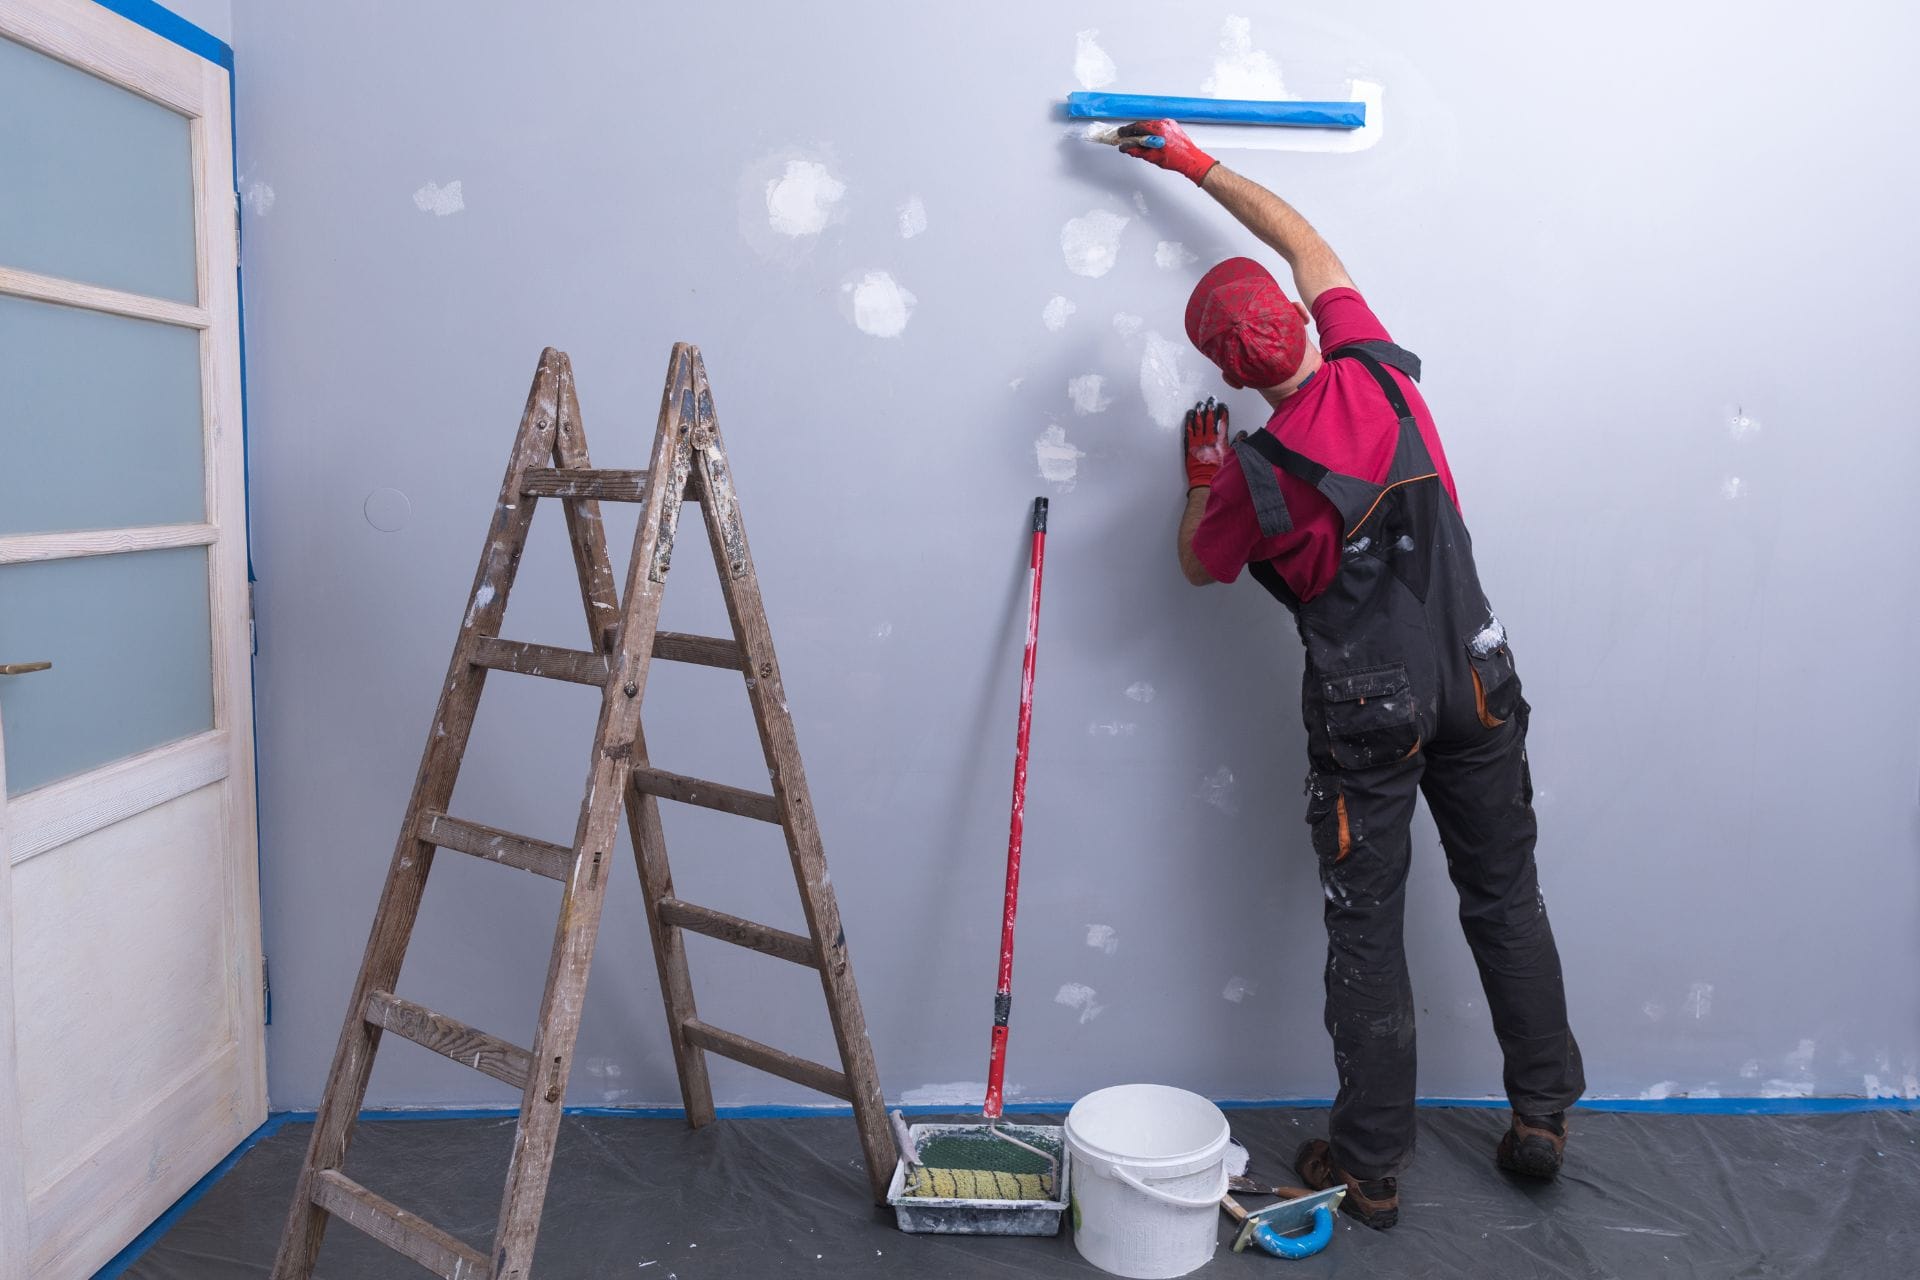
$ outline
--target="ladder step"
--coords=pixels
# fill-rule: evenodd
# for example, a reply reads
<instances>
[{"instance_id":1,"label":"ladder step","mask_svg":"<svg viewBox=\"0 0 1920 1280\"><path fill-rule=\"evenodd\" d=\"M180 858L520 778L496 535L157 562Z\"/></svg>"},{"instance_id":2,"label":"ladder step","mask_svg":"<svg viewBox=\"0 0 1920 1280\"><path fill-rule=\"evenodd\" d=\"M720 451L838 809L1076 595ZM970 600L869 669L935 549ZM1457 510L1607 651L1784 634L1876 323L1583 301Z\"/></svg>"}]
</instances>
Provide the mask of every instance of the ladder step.
<instances>
[{"instance_id":1,"label":"ladder step","mask_svg":"<svg viewBox=\"0 0 1920 1280\"><path fill-rule=\"evenodd\" d=\"M782 822L778 802L774 796L655 769L636 767L631 772L631 784L641 792L663 798L714 809L775 824Z\"/></svg>"},{"instance_id":2,"label":"ladder step","mask_svg":"<svg viewBox=\"0 0 1920 1280\"><path fill-rule=\"evenodd\" d=\"M745 654L734 640L664 631L656 633L652 656L673 661L711 666L724 669L745 670L747 666Z\"/></svg>"},{"instance_id":3,"label":"ladder step","mask_svg":"<svg viewBox=\"0 0 1920 1280\"><path fill-rule=\"evenodd\" d=\"M416 828L417 837L435 845L518 868L564 882L571 876L575 859L573 849L519 835L492 827L453 818L442 812L430 811L423 814Z\"/></svg>"},{"instance_id":4,"label":"ladder step","mask_svg":"<svg viewBox=\"0 0 1920 1280\"><path fill-rule=\"evenodd\" d=\"M522 494L532 496L634 502L644 501L647 475L646 470L529 468L524 474L521 487Z\"/></svg>"},{"instance_id":5,"label":"ladder step","mask_svg":"<svg viewBox=\"0 0 1920 1280\"><path fill-rule=\"evenodd\" d=\"M602 654L488 637L476 637L473 642L472 661L476 666L597 686L605 685L607 676L607 660Z\"/></svg>"},{"instance_id":6,"label":"ladder step","mask_svg":"<svg viewBox=\"0 0 1920 1280\"><path fill-rule=\"evenodd\" d=\"M672 898L663 898L657 905L658 916L662 922L771 955L810 968L819 968L819 951L810 938L754 922L726 913Z\"/></svg>"},{"instance_id":7,"label":"ladder step","mask_svg":"<svg viewBox=\"0 0 1920 1280\"><path fill-rule=\"evenodd\" d=\"M489 1271L488 1257L444 1231L393 1204L335 1170L327 1169L314 1173L312 1203L447 1280L485 1280Z\"/></svg>"},{"instance_id":8,"label":"ladder step","mask_svg":"<svg viewBox=\"0 0 1920 1280\"><path fill-rule=\"evenodd\" d=\"M843 1073L693 1019L688 1019L681 1024L682 1035L688 1043L847 1101L853 1101L853 1093Z\"/></svg>"},{"instance_id":9,"label":"ladder step","mask_svg":"<svg viewBox=\"0 0 1920 1280\"><path fill-rule=\"evenodd\" d=\"M387 991L375 991L369 994L364 1011L365 1020L512 1086L523 1090L531 1071L531 1052Z\"/></svg>"}]
</instances>

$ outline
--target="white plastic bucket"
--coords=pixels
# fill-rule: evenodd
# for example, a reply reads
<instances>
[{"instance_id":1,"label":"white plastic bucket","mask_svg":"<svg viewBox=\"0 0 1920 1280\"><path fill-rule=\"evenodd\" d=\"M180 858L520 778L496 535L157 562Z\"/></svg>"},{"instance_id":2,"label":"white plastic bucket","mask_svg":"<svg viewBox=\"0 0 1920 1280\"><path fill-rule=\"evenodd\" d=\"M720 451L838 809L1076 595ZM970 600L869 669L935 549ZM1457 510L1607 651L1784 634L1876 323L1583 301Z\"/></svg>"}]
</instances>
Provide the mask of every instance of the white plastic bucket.
<instances>
[{"instance_id":1,"label":"white plastic bucket","mask_svg":"<svg viewBox=\"0 0 1920 1280\"><path fill-rule=\"evenodd\" d=\"M1135 1280L1171 1280L1205 1266L1217 1249L1220 1202L1228 1190L1225 1157L1230 1131L1222 1111L1207 1099L1185 1090L1150 1083L1109 1087L1081 1098L1072 1108L1063 1127L1073 1166L1072 1209L1075 1246L1083 1257L1104 1271Z\"/></svg>"}]
</instances>

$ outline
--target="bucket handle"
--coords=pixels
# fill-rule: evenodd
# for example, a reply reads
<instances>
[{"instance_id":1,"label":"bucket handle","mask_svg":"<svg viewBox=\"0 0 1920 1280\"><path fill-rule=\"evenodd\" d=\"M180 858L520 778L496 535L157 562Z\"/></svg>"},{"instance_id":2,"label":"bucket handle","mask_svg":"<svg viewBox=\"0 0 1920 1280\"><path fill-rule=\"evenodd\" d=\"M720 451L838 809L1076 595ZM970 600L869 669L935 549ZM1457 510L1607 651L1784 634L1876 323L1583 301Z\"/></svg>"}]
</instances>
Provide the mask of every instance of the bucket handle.
<instances>
[{"instance_id":1,"label":"bucket handle","mask_svg":"<svg viewBox=\"0 0 1920 1280\"><path fill-rule=\"evenodd\" d=\"M1186 1198L1152 1187L1123 1166L1117 1164L1112 1166L1114 1176L1138 1191L1169 1206L1185 1209L1218 1209L1221 1199L1229 1192L1229 1179L1222 1163L1220 1189L1210 1195L1197 1198Z\"/></svg>"}]
</instances>

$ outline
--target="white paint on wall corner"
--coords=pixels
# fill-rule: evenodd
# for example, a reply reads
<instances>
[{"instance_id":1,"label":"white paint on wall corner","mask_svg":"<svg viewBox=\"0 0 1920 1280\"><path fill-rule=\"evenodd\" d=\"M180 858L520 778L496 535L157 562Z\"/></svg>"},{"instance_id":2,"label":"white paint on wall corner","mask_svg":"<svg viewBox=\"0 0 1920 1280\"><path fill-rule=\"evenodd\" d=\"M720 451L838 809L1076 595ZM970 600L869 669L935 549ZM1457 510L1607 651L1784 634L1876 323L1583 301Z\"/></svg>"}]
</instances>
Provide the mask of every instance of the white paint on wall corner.
<instances>
[{"instance_id":1,"label":"white paint on wall corner","mask_svg":"<svg viewBox=\"0 0 1920 1280\"><path fill-rule=\"evenodd\" d=\"M904 330L918 301L917 297L884 271L867 271L856 281L845 281L841 287L846 311L855 326L871 336L886 338L898 337Z\"/></svg>"},{"instance_id":2,"label":"white paint on wall corner","mask_svg":"<svg viewBox=\"0 0 1920 1280\"><path fill-rule=\"evenodd\" d=\"M1078 462L1085 454L1068 440L1064 428L1057 424L1050 424L1035 441L1034 448L1039 475L1042 479L1055 485L1063 491L1071 491L1077 480Z\"/></svg>"},{"instance_id":3,"label":"white paint on wall corner","mask_svg":"<svg viewBox=\"0 0 1920 1280\"><path fill-rule=\"evenodd\" d=\"M1186 248L1183 243L1163 240L1156 244L1154 256L1155 265L1162 269L1176 269L1198 262L1198 256Z\"/></svg>"},{"instance_id":4,"label":"white paint on wall corner","mask_svg":"<svg viewBox=\"0 0 1920 1280\"><path fill-rule=\"evenodd\" d=\"M1137 681L1127 687L1124 692L1127 697L1139 703L1150 703L1155 697L1155 689L1153 685L1144 681Z\"/></svg>"},{"instance_id":5,"label":"white paint on wall corner","mask_svg":"<svg viewBox=\"0 0 1920 1280\"><path fill-rule=\"evenodd\" d=\"M1089 986L1074 981L1061 985L1055 996L1055 1003L1077 1010L1079 1014L1079 1022L1084 1025L1098 1016L1107 1007L1096 1002L1097 991Z\"/></svg>"},{"instance_id":6,"label":"white paint on wall corner","mask_svg":"<svg viewBox=\"0 0 1920 1280\"><path fill-rule=\"evenodd\" d=\"M273 209L277 196L271 185L257 181L245 181L243 185L242 201L244 206L256 216L264 217Z\"/></svg>"},{"instance_id":7,"label":"white paint on wall corner","mask_svg":"<svg viewBox=\"0 0 1920 1280\"><path fill-rule=\"evenodd\" d=\"M1169 341L1157 332L1149 332L1139 374L1140 386L1150 420L1169 431L1178 427L1186 410L1199 398L1202 376L1197 359L1184 344Z\"/></svg>"},{"instance_id":8,"label":"white paint on wall corner","mask_svg":"<svg viewBox=\"0 0 1920 1280\"><path fill-rule=\"evenodd\" d=\"M431 181L418 188L413 194L413 202L419 211L443 217L463 211L465 206L462 180L456 179L443 186Z\"/></svg>"},{"instance_id":9,"label":"white paint on wall corner","mask_svg":"<svg viewBox=\"0 0 1920 1280\"><path fill-rule=\"evenodd\" d=\"M1054 295L1042 309L1042 322L1050 332L1060 332L1077 309L1076 304L1062 295Z\"/></svg>"},{"instance_id":10,"label":"white paint on wall corner","mask_svg":"<svg viewBox=\"0 0 1920 1280\"><path fill-rule=\"evenodd\" d=\"M1250 18L1229 14L1223 21L1219 48L1211 72L1202 85L1202 92L1213 97L1227 99L1279 99L1287 96L1279 65L1270 54L1254 47Z\"/></svg>"},{"instance_id":11,"label":"white paint on wall corner","mask_svg":"<svg viewBox=\"0 0 1920 1280\"><path fill-rule=\"evenodd\" d=\"M924 203L918 195L912 195L897 207L897 223L900 236L904 239L911 239L925 232L927 228L927 216Z\"/></svg>"},{"instance_id":12,"label":"white paint on wall corner","mask_svg":"<svg viewBox=\"0 0 1920 1280\"><path fill-rule=\"evenodd\" d=\"M1098 29L1090 29L1077 32L1074 74L1083 89L1094 90L1106 87L1117 79L1117 67L1113 60L1097 42Z\"/></svg>"},{"instance_id":13,"label":"white paint on wall corner","mask_svg":"<svg viewBox=\"0 0 1920 1280\"><path fill-rule=\"evenodd\" d=\"M817 235L835 218L847 187L819 161L797 158L788 160L781 176L768 180L764 189L769 224L775 232L794 238Z\"/></svg>"},{"instance_id":14,"label":"white paint on wall corner","mask_svg":"<svg viewBox=\"0 0 1920 1280\"><path fill-rule=\"evenodd\" d=\"M1103 393L1104 377L1097 373L1088 373L1068 379L1067 390L1076 414L1086 415L1105 411L1112 404L1112 399Z\"/></svg>"},{"instance_id":15,"label":"white paint on wall corner","mask_svg":"<svg viewBox=\"0 0 1920 1280\"><path fill-rule=\"evenodd\" d=\"M1086 932L1086 946L1101 951L1108 955L1116 954L1119 943L1117 933L1113 926L1105 924L1088 924Z\"/></svg>"},{"instance_id":16,"label":"white paint on wall corner","mask_svg":"<svg viewBox=\"0 0 1920 1280\"><path fill-rule=\"evenodd\" d=\"M1095 209L1082 216L1068 220L1063 226L1060 236L1061 249L1068 269L1078 275L1095 278L1105 275L1115 265L1122 232L1132 219L1105 209Z\"/></svg>"}]
</instances>

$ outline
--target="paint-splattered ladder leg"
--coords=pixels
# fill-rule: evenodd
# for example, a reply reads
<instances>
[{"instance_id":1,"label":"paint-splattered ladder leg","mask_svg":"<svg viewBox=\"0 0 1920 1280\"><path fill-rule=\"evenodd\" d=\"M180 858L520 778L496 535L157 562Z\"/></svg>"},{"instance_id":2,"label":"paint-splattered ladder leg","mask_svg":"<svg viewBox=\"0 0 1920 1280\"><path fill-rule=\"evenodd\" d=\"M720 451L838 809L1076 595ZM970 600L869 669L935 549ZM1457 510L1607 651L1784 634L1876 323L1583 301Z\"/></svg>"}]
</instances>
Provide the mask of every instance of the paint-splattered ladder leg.
<instances>
[{"instance_id":1,"label":"paint-splattered ladder leg","mask_svg":"<svg viewBox=\"0 0 1920 1280\"><path fill-rule=\"evenodd\" d=\"M475 638L497 636L531 520L533 500L520 497L522 473L551 456L561 356L549 347L541 356L441 695L329 1075L273 1274L275 1280L309 1280L329 1215L313 1203L316 1173L342 1167L382 1033L363 1017L369 993L392 990L397 981L435 850L415 835L422 812L445 810L454 788L487 671L471 663Z\"/></svg>"},{"instance_id":2,"label":"paint-splattered ladder leg","mask_svg":"<svg viewBox=\"0 0 1920 1280\"><path fill-rule=\"evenodd\" d=\"M820 951L820 972L836 1041L852 1096L855 1118L875 1199L883 1201L894 1163L894 1149L871 1046L782 681L702 359L693 352L693 386L695 417L694 479L735 637L746 657L748 689L810 934Z\"/></svg>"}]
</instances>

